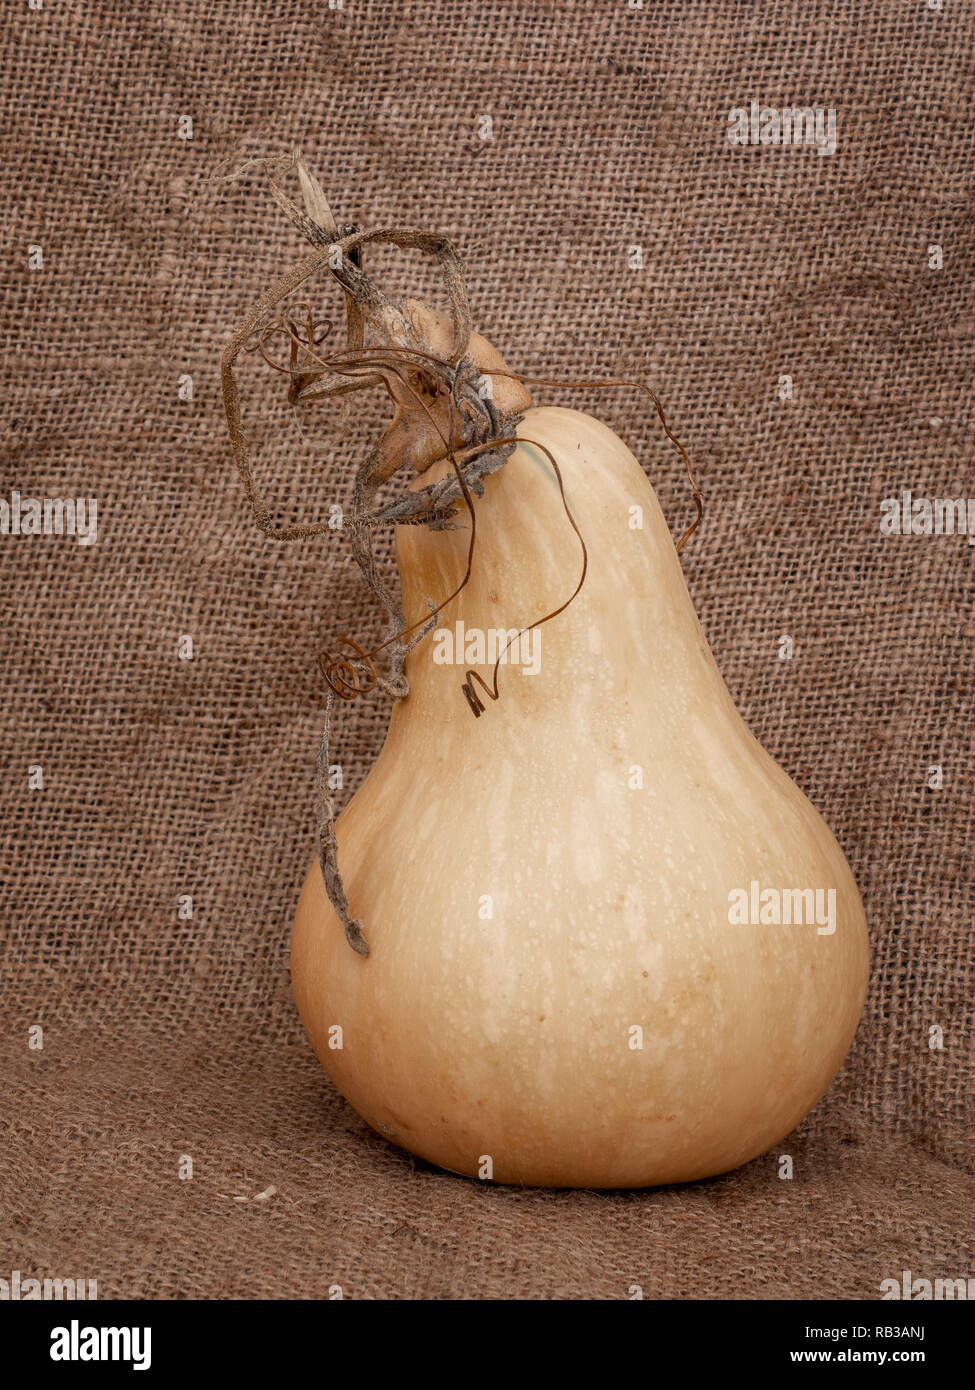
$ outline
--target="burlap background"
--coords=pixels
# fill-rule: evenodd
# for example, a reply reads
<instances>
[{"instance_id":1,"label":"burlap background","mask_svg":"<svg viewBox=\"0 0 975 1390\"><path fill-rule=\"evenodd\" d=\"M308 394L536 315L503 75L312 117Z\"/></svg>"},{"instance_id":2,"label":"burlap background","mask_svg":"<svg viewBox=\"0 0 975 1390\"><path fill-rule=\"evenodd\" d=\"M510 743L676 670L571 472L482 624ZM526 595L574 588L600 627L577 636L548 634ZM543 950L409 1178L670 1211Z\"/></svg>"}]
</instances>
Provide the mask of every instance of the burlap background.
<instances>
[{"instance_id":1,"label":"burlap background","mask_svg":"<svg viewBox=\"0 0 975 1390\"><path fill-rule=\"evenodd\" d=\"M99 541L2 537L3 1196L0 1272L97 1277L103 1296L322 1296L336 1283L351 1297L626 1297L631 1283L658 1297L875 1297L885 1275L970 1275L972 1014L973 552L962 538L880 538L879 499L907 487L924 496L972 496L972 4L926 3L575 3L276 0L247 4L18 2L5 7L2 65L3 495L98 497ZM774 1156L689 1189L599 1195L486 1189L414 1162L373 1135L331 1089L302 1037L286 978L289 920L313 846L313 767L323 703L315 653L336 630L372 631L357 572L337 544L265 542L245 512L222 421L217 362L232 323L304 249L255 176L232 187L205 182L223 159L287 150L297 143L321 176L339 216L375 226L401 220L449 232L465 252L477 324L522 371L568 375L635 372L656 386L701 469L708 519L685 553L687 578L719 663L751 727L827 816L851 860L865 900L874 948L870 1000L853 1052L828 1097L779 1151L794 1155L795 1180L780 1181ZM276 380L252 370L244 408L264 487L286 516L319 516L342 495L354 444L333 427L302 441ZM838 152L731 147L728 110L751 101L838 108ZM613 423L643 460L677 532L690 514L678 464L647 412L623 395L575 401ZM386 708L366 701L340 723L337 750L353 789L382 742ZM394 290L426 286L418 257L377 258ZM944 764L944 790L925 789L930 764ZM781 373L794 377L796 400L776 399ZM781 633L794 636L795 660L776 658ZM944 246L944 269L928 269L928 245ZM180 634L193 635L194 659L177 660ZM179 895L193 895L194 919L177 918ZM43 247L44 269L28 270L28 245ZM193 1181L177 1179L180 1155L194 1157ZM32 764L43 766L44 790L27 790ZM40 1023L45 1047L28 1049L28 1027Z\"/></svg>"}]
</instances>

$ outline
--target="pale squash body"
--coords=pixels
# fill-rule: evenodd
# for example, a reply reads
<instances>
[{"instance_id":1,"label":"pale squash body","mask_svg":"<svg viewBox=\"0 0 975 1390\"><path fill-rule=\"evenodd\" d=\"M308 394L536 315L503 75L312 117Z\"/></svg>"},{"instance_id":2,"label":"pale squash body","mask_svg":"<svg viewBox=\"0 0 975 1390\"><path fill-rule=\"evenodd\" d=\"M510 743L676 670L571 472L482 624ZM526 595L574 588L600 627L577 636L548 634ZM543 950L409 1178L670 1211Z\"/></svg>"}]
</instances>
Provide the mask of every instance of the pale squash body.
<instances>
[{"instance_id":1,"label":"pale squash body","mask_svg":"<svg viewBox=\"0 0 975 1390\"><path fill-rule=\"evenodd\" d=\"M818 812L754 739L737 712L701 631L663 514L637 460L607 427L576 411L546 408L529 410L518 432L553 451L590 556L586 585L567 610L542 628L540 672L502 664L499 698L476 720L460 690L466 666L435 663L432 637L415 649L406 666L411 692L396 708L378 761L338 821L339 860L353 916L361 919L371 955L351 951L314 865L298 907L291 960L297 1005L312 1043L337 1088L371 1125L398 1144L450 1170L510 1183L599 1187L639 1186L689 1180L726 1171L760 1154L788 1134L826 1090L850 1045L862 1007L868 972L867 934L860 898L844 856ZM471 582L438 620L444 628L517 629L564 602L578 581L582 552L563 510L553 472L539 450L523 446L485 482ZM398 528L397 549L408 621L457 587L466 563L469 523L461 511L459 531ZM836 930L824 935L813 925L732 925L728 895L755 880L765 889L836 889ZM631 525L633 505L642 508L642 529Z\"/></svg>"}]
</instances>

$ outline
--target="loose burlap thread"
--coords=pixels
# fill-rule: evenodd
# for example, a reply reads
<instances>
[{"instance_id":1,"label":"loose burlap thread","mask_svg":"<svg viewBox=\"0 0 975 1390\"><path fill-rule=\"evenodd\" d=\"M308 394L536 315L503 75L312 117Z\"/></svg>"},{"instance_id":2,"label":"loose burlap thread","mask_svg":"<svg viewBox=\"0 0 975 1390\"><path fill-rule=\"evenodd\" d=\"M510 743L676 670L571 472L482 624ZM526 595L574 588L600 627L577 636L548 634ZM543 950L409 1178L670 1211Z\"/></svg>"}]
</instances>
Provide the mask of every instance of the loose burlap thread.
<instances>
[{"instance_id":1,"label":"loose burlap thread","mask_svg":"<svg viewBox=\"0 0 975 1390\"><path fill-rule=\"evenodd\" d=\"M12 9L3 34L3 496L98 498L98 541L0 536L2 576L3 1195L0 1272L96 1278L102 1297L322 1297L337 1283L348 1297L624 1298L635 1283L650 1297L877 1297L883 1277L971 1275L974 552L963 537L881 537L879 501L909 488L925 497L972 497L972 155L967 116L975 22L971 6L861 4L855 23L834 5L426 3L349 0L336 11L291 0L237 7L172 2L161 10L104 1ZM496 1190L441 1173L385 1144L337 1097L305 1043L289 992L286 943L298 890L314 851L315 759L325 698L315 657L336 631L378 640L382 624L339 541L265 541L246 510L222 420L218 360L233 324L304 249L260 181L208 182L228 162L298 146L322 180L340 222L417 225L448 234L464 254L476 326L526 375L636 375L657 389L701 476L708 516L681 559L718 663L748 724L829 820L854 868L871 926L872 978L863 1022L840 1078L795 1135L739 1172L685 1188L613 1194ZM251 364L243 384L245 425L264 493L285 521L322 519L342 497L380 406L300 432L278 381ZM665 437L636 397L543 395L600 414L638 453L678 536L690 518L685 479ZM837 152L728 143L728 112L751 103L837 109ZM343 711L336 750L350 795L381 745L388 705L377 698ZM436 296L435 277L416 256L376 254L388 292ZM337 292L320 284L322 312L342 313Z\"/></svg>"}]
</instances>

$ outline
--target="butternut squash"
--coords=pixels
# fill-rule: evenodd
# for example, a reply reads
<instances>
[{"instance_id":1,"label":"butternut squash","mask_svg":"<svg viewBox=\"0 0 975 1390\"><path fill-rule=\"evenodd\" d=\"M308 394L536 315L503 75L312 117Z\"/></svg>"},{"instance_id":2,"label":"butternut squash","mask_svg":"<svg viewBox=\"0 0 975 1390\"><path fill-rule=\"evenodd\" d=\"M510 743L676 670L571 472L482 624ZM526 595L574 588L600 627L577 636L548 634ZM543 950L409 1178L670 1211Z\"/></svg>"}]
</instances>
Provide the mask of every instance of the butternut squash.
<instances>
[{"instance_id":1,"label":"butternut squash","mask_svg":"<svg viewBox=\"0 0 975 1390\"><path fill-rule=\"evenodd\" d=\"M543 446L559 463L572 516L584 519L589 572L577 599L545 629L538 672L502 665L503 699L476 721L457 690L465 667L433 659L437 649L428 639L406 658L410 694L395 706L382 754L337 822L338 858L353 913L369 925L370 955L350 952L315 863L301 894L293 935L292 976L300 1016L326 1072L362 1117L393 1142L444 1168L505 1183L610 1188L683 1182L727 1171L765 1152L793 1129L827 1089L850 1045L863 1004L869 967L865 918L850 868L822 817L749 732L733 704L697 619L662 511L638 462L608 427L573 409L531 408L518 427L527 440L486 483L477 511L478 545L471 577L444 619L470 633L517 629L562 601L581 556ZM455 531L397 527L396 546L407 617L422 618L426 600L457 588L467 561L469 526L460 507ZM443 459L421 476L429 484L450 467Z\"/></svg>"},{"instance_id":2,"label":"butternut squash","mask_svg":"<svg viewBox=\"0 0 975 1390\"><path fill-rule=\"evenodd\" d=\"M746 728L719 673L694 611L671 536L651 486L629 449L598 420L573 410L532 406L525 385L474 330L457 255L447 238L398 225L370 233L336 223L323 191L298 155L264 163L275 199L316 249L255 304L224 351L223 384L231 442L250 505L265 534L283 540L328 533L329 523L280 525L256 488L233 363L250 346L287 374L296 406L384 384L395 409L391 425L357 472L347 528L356 560L389 615L391 635L370 655L349 638L323 668L329 687L320 769L327 769L329 718L335 704L379 687L396 700L382 753L337 822L320 776L320 853L304 884L292 936L292 976L297 1006L312 1044L335 1085L372 1127L403 1148L454 1172L505 1183L613 1188L689 1181L726 1171L763 1153L787 1135L823 1094L848 1051L864 1001L869 957L864 913L849 866L822 817ZM450 318L411 300L393 303L362 268L362 250L379 242L436 256L450 304ZM346 294L347 347L333 352L307 303L267 316L315 272L327 268ZM393 523L404 599L400 608L377 574L371 536ZM271 175L282 163L299 171L305 208L295 205ZM379 490L404 468L416 473L406 498L380 503ZM287 365L266 349L284 335ZM380 676L374 659L389 652L389 675Z\"/></svg>"}]
</instances>

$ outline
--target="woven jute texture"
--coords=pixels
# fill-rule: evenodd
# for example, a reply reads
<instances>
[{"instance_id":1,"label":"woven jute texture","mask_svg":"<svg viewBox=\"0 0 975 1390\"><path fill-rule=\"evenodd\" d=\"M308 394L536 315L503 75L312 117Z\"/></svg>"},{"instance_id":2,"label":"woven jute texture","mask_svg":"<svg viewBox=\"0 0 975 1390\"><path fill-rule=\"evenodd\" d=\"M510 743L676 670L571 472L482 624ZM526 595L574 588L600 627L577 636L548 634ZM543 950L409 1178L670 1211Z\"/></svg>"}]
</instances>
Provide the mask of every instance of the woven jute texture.
<instances>
[{"instance_id":1,"label":"woven jute texture","mask_svg":"<svg viewBox=\"0 0 975 1390\"><path fill-rule=\"evenodd\" d=\"M5 7L2 47L2 498L97 498L97 539L1 534L3 1004L1 1274L97 1278L101 1297L283 1297L534 1298L719 1297L877 1297L882 1278L971 1276L974 1185L971 1147L975 553L966 536L882 536L881 499L972 497L973 155L970 127L975 8L962 0L791 4L370 0L260 0L247 4L25 1ZM370 228L404 222L450 234L464 254L476 325L524 373L559 376L635 375L656 388L700 470L708 516L681 559L716 659L747 722L834 827L862 890L872 937L872 979L863 1021L841 1076L795 1135L739 1172L684 1188L598 1194L493 1188L442 1173L383 1143L334 1092L302 1036L286 974L289 924L314 843L314 764L324 704L316 654L337 631L374 637L379 619L339 538L276 546L255 528L232 465L219 388L219 357L233 324L306 249L271 199L259 169L234 184L211 181L235 163L298 146L323 182L339 219ZM377 412L296 423L281 379L250 358L243 367L245 423L264 492L282 519L321 519L343 497ZM599 413L643 460L676 536L691 517L686 481L658 425L633 394L566 395L540 397ZM836 151L729 142L729 112L749 105L835 109ZM351 793L381 746L389 709L374 697L342 711L334 749ZM435 280L417 253L380 253L369 262L391 293L432 291ZM316 282L319 312L340 312L336 290Z\"/></svg>"}]
</instances>

